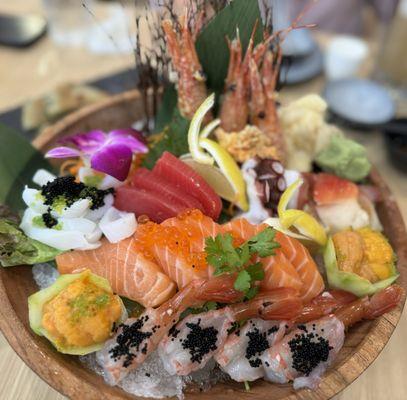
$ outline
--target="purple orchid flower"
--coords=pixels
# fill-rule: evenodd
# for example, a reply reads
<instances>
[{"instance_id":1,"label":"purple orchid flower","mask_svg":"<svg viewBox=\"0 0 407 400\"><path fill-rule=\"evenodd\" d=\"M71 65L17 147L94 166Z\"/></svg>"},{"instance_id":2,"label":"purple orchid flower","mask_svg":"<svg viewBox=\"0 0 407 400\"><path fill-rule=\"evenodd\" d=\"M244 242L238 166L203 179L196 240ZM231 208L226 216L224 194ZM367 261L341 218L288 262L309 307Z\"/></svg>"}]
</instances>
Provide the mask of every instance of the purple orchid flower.
<instances>
[{"instance_id":1,"label":"purple orchid flower","mask_svg":"<svg viewBox=\"0 0 407 400\"><path fill-rule=\"evenodd\" d=\"M70 136L61 140L61 144L71 145L72 147L63 146L55 148L46 153L45 158L66 158L82 156L90 158L91 168L109 175L123 182L127 177L131 166L133 153L146 153L148 149L143 136L140 132L132 129L119 129L106 133L100 130L94 130L86 133Z\"/></svg>"}]
</instances>

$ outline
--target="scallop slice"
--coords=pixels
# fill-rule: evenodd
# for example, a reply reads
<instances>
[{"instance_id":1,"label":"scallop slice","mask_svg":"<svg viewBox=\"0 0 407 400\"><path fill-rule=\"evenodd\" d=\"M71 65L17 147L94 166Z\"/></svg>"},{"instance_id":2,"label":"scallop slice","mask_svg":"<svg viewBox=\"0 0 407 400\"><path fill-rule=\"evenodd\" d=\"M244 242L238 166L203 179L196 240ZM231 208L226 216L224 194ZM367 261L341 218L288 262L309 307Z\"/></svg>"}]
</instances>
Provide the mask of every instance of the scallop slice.
<instances>
[{"instance_id":1,"label":"scallop slice","mask_svg":"<svg viewBox=\"0 0 407 400\"><path fill-rule=\"evenodd\" d=\"M44 186L45 185L49 182L51 182L56 179L56 176L48 171L44 169L39 169L34 175L32 179L33 182L40 186Z\"/></svg>"}]
</instances>

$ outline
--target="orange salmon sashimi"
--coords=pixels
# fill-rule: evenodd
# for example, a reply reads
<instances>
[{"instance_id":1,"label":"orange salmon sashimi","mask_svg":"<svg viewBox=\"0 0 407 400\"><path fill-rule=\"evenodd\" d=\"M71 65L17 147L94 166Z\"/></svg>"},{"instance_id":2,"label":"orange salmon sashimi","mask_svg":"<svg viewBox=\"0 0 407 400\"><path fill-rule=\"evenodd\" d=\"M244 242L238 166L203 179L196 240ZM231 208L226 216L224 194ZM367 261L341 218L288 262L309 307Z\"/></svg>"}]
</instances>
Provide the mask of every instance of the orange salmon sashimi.
<instances>
[{"instance_id":1,"label":"orange salmon sashimi","mask_svg":"<svg viewBox=\"0 0 407 400\"><path fill-rule=\"evenodd\" d=\"M261 260L265 273L265 277L260 286L265 290L272 289L279 287L291 287L300 290L300 294L303 300L307 302L321 293L324 289L324 284L323 279L318 270L317 266L307 249L297 240L277 231L274 239L282 246L276 250L276 255ZM224 225L224 231L229 231L233 234L241 236L243 240L247 240L267 227L265 224L257 225L251 225L247 220L241 219L236 219Z\"/></svg>"},{"instance_id":2,"label":"orange salmon sashimi","mask_svg":"<svg viewBox=\"0 0 407 400\"><path fill-rule=\"evenodd\" d=\"M75 273L85 269L89 269L94 273L108 280L114 292L120 295L136 301L146 307L154 307L161 304L173 296L176 290L176 285L161 269L158 265L149 260L140 253L135 250L135 238L129 238L115 244L109 242L105 239L102 240L102 245L98 248L94 250L79 251L79 250L64 253L56 257L58 269L61 274L66 274Z\"/></svg>"},{"instance_id":3,"label":"orange salmon sashimi","mask_svg":"<svg viewBox=\"0 0 407 400\"><path fill-rule=\"evenodd\" d=\"M231 233L237 246L241 244L266 228L267 225L253 225L245 219L237 219L220 226L198 210L190 210L160 224L150 222L139 227L135 235L138 250L159 265L168 276L176 282L180 289L193 280L211 277L213 270L206 262L205 243L206 237L214 237L220 233ZM268 290L280 287L292 288L298 290L303 300L307 302L322 292L324 288L324 283L315 263L308 251L300 242L277 231L275 240L281 244L275 255L261 259L265 273L265 277L260 284L263 290Z\"/></svg>"},{"instance_id":4,"label":"orange salmon sashimi","mask_svg":"<svg viewBox=\"0 0 407 400\"><path fill-rule=\"evenodd\" d=\"M206 237L210 236L214 237L220 230L220 226L214 222L210 217L205 216L198 210L190 210L177 216L166 220L160 224L149 222L139 226L135 234L137 250L156 262L169 277L175 281L180 289L184 287L190 282L195 279L207 278L211 276L211 268L206 263L205 242Z\"/></svg>"}]
</instances>

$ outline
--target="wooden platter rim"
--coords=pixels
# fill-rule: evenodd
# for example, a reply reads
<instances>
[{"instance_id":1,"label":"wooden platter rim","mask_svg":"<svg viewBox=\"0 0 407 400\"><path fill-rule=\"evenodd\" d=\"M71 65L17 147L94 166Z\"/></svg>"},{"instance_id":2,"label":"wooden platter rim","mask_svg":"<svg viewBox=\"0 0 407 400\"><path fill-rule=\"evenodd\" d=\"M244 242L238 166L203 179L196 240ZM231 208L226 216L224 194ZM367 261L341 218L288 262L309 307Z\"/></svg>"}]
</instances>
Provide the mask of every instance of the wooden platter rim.
<instances>
[{"instance_id":1,"label":"wooden platter rim","mask_svg":"<svg viewBox=\"0 0 407 400\"><path fill-rule=\"evenodd\" d=\"M137 398L120 389L107 386L100 377L95 382L84 380L79 371L70 369L55 360L57 352L51 347L44 347L43 339L35 336L24 324L15 311L8 296L4 281L4 270L0 268L0 328L9 343L23 361L38 375L56 390L73 399L83 399L83 393L87 394L87 399L133 399ZM328 399L340 392L361 375L366 368L373 362L383 349L390 338L399 320L405 301L405 296L401 304L391 312L373 322L368 333L351 354L327 372L323 378L320 386L316 391L304 390L292 393L284 398L285 400L304 399ZM97 113L111 107L127 107L133 102L139 102L141 97L137 90L132 90L111 97L101 102L83 108L67 116L55 124L49 127L33 141L34 146L42 150L46 149L59 133L74 124L88 119ZM392 243L398 254L398 263L400 274L399 283L407 290L407 234L400 211L395 200L388 187L379 174L374 168L371 174L372 182L379 187L384 197L384 206L387 210L392 227L398 230L395 243ZM234 395L240 398L261 399L265 398L267 392L263 386L259 388L255 386L249 394L241 390L234 390L230 394L230 398ZM187 395L186 399L209 399L212 391L204 393ZM88 370L88 374L94 374Z\"/></svg>"}]
</instances>

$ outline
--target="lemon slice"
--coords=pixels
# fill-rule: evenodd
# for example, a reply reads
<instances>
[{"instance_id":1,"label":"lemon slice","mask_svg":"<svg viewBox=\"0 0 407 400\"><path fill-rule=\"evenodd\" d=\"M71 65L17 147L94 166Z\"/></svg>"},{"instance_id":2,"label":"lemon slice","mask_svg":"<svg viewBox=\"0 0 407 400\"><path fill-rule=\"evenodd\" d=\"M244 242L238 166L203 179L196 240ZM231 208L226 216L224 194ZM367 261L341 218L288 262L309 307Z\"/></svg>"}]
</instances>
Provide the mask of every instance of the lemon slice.
<instances>
[{"instance_id":1,"label":"lemon slice","mask_svg":"<svg viewBox=\"0 0 407 400\"><path fill-rule=\"evenodd\" d=\"M213 93L205 99L203 103L199 107L195 113L191 121L188 132L188 143L190 152L193 158L197 161L201 163L209 165L213 165L214 159L203 150L200 145L200 131L203 119L208 111L213 107L215 100L215 94Z\"/></svg>"},{"instance_id":2,"label":"lemon slice","mask_svg":"<svg viewBox=\"0 0 407 400\"><path fill-rule=\"evenodd\" d=\"M205 179L205 180L221 198L233 202L236 200L236 195L235 191L233 187L222 171L218 167L211 165L203 164L198 162L190 157L185 157L181 160L191 167L196 172Z\"/></svg>"},{"instance_id":3,"label":"lemon slice","mask_svg":"<svg viewBox=\"0 0 407 400\"><path fill-rule=\"evenodd\" d=\"M292 227L296 228L298 232L319 244L319 245L324 246L327 241L327 236L323 227L313 216L302 210L286 209L289 202L298 188L302 185L303 181L299 179L288 187L281 196L277 209L281 227L286 230Z\"/></svg>"},{"instance_id":4,"label":"lemon slice","mask_svg":"<svg viewBox=\"0 0 407 400\"><path fill-rule=\"evenodd\" d=\"M246 196L246 185L239 167L232 157L224 148L214 141L203 137L199 142L199 145L210 154L216 162L220 170L229 183L233 190L234 194L233 199L229 198L228 200L235 204L244 211L246 211L250 208Z\"/></svg>"}]
</instances>

